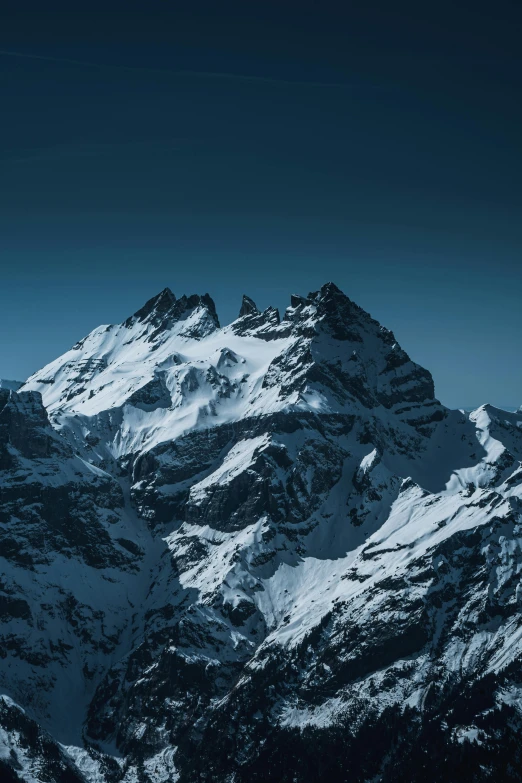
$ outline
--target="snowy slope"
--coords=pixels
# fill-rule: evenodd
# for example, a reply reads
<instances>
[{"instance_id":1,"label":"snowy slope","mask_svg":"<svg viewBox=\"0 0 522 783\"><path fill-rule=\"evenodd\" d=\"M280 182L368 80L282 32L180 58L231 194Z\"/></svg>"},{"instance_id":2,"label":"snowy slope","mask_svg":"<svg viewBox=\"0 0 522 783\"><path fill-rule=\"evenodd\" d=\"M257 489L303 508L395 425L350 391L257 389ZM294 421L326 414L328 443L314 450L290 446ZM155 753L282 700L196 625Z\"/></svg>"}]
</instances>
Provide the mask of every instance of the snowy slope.
<instances>
[{"instance_id":1,"label":"snowy slope","mask_svg":"<svg viewBox=\"0 0 522 783\"><path fill-rule=\"evenodd\" d=\"M411 361L393 336L331 283L305 297L294 295L282 320L272 307L262 312L245 296L237 320L222 328L209 295L176 298L167 288L122 324L100 327L13 392L0 390L0 499L4 563L2 639L8 653L0 672L3 689L60 750L20 749L9 718L4 719L4 759L17 757L27 779L53 755L88 781L279 781L346 780L347 768L354 780L450 780L465 768L470 780L515 779L496 751L514 742L521 725L519 575L521 570L522 415L485 406L470 414L446 409L436 400L431 374ZM423 752L441 760L427 768Z\"/></svg>"}]
</instances>

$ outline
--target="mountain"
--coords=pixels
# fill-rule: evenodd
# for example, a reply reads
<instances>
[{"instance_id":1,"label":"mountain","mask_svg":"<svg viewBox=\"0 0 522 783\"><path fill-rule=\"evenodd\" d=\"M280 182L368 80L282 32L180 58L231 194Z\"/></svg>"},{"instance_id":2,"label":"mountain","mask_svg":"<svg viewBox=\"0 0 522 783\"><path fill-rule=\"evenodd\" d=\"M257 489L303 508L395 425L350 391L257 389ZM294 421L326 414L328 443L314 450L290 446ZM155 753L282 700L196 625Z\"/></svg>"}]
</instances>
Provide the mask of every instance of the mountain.
<instances>
[{"instance_id":1,"label":"mountain","mask_svg":"<svg viewBox=\"0 0 522 783\"><path fill-rule=\"evenodd\" d=\"M113 783L311 781L445 781L520 780L522 618L519 609L522 560L522 415L486 405L470 413L448 410L436 399L431 374L411 360L392 334L330 283L307 296L293 296L282 319L273 307L262 311L245 295L235 322L222 328L209 295L176 296L167 288L121 324L99 327L15 390L0 388L0 690L0 770L8 780Z\"/></svg>"}]
</instances>

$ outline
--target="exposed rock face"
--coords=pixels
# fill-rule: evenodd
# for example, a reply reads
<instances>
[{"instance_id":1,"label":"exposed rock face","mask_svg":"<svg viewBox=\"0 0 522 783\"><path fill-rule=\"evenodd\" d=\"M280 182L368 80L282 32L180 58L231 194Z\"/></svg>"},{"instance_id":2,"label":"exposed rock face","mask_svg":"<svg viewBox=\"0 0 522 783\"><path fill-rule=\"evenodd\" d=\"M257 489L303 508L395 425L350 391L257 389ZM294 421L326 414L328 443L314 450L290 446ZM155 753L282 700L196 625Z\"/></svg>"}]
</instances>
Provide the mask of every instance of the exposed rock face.
<instances>
[{"instance_id":1,"label":"exposed rock face","mask_svg":"<svg viewBox=\"0 0 522 783\"><path fill-rule=\"evenodd\" d=\"M247 335L254 332L257 338L266 340L275 339L282 333L275 327L279 327L280 321L279 311L275 308L271 307L262 312L259 311L254 301L250 298L244 295L238 318L232 326L234 333L240 335Z\"/></svg>"},{"instance_id":2,"label":"exposed rock face","mask_svg":"<svg viewBox=\"0 0 522 783\"><path fill-rule=\"evenodd\" d=\"M81 716L99 678L127 632L134 592L141 594L141 576L144 554L140 545L143 534L133 535L133 541L126 543L132 514L126 513L122 487L114 478L76 456L68 442L51 427L39 392L16 392L0 390L0 554L2 561L0 584L0 686L6 694L32 713L51 732L58 730L61 740L81 738ZM72 762L67 763L62 777L49 776L48 780L76 780L67 771ZM34 733L27 722L27 743ZM27 751L31 757L39 754L34 746ZM80 725L73 725L79 716Z\"/></svg>"},{"instance_id":3,"label":"exposed rock face","mask_svg":"<svg viewBox=\"0 0 522 783\"><path fill-rule=\"evenodd\" d=\"M214 328L219 328L219 323L214 303L209 294L201 295L183 296L178 300L169 288L165 288L160 294L152 298L130 318L125 322L125 326L130 327L137 322L153 325L157 329L168 330L174 323L188 319L195 312L203 311L206 317L201 320L200 325L192 330L187 336L202 337ZM152 336L158 336L153 331Z\"/></svg>"},{"instance_id":4,"label":"exposed rock face","mask_svg":"<svg viewBox=\"0 0 522 783\"><path fill-rule=\"evenodd\" d=\"M0 446L2 450L0 458L0 465L6 468L19 467L21 458L34 459L56 456L72 456L72 451L61 440L49 425L47 413L43 406L40 393L34 392L27 392L19 394L7 389L0 389Z\"/></svg>"},{"instance_id":5,"label":"exposed rock face","mask_svg":"<svg viewBox=\"0 0 522 783\"><path fill-rule=\"evenodd\" d=\"M252 315L259 315L260 313L254 301L250 297L243 295L242 303L239 314L239 318Z\"/></svg>"},{"instance_id":6,"label":"exposed rock face","mask_svg":"<svg viewBox=\"0 0 522 783\"><path fill-rule=\"evenodd\" d=\"M272 307L262 312L245 296L236 322L221 329L209 295L176 298L167 288L122 324L100 327L26 382L18 393L0 388L0 685L7 697L0 704L0 771L11 779L141 783L216 781L378 781L520 780L522 618L519 609L522 538L522 415L485 406L469 415L445 409L435 398L431 374L411 361L392 335L331 283L306 296L293 296L282 321Z\"/></svg>"}]
</instances>

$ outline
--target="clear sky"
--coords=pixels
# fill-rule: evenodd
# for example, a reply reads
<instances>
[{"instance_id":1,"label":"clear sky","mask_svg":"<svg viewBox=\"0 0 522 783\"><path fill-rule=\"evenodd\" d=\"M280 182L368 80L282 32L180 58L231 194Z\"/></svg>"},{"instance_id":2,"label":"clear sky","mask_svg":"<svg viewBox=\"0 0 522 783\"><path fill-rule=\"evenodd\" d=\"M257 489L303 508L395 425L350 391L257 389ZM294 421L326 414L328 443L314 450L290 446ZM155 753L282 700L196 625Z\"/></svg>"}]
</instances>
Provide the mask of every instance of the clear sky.
<instances>
[{"instance_id":1,"label":"clear sky","mask_svg":"<svg viewBox=\"0 0 522 783\"><path fill-rule=\"evenodd\" d=\"M0 377L23 379L100 323L121 321L167 284L177 294L207 291L214 297L222 324L236 317L243 291L264 307L271 303L284 309L292 292L306 293L330 279L391 330L412 357L432 371L440 399L450 406L473 406L488 401L503 407L522 404L522 366L517 357L522 327L522 151L522 3L318 3L262 2L222 3L132 2L15 5L0 12Z\"/></svg>"}]
</instances>

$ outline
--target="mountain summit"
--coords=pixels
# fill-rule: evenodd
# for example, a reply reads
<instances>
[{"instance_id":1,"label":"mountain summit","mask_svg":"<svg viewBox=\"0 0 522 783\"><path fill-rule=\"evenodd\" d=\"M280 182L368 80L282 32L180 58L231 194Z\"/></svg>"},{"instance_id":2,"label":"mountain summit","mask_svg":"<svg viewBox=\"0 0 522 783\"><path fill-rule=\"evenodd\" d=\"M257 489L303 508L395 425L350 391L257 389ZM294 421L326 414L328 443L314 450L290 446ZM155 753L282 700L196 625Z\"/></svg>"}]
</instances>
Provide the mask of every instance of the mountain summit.
<instances>
[{"instance_id":1,"label":"mountain summit","mask_svg":"<svg viewBox=\"0 0 522 783\"><path fill-rule=\"evenodd\" d=\"M381 781L516 780L522 759L517 738L522 728L520 575L522 568L522 416L485 405L469 414L445 408L436 398L431 374L411 360L394 336L330 282L306 296L294 294L282 318L274 307L262 311L244 295L236 321L222 328L209 294L176 297L167 287L121 324L100 326L16 389L0 387L0 650L0 772L7 780L112 783L316 781Z\"/></svg>"}]
</instances>

